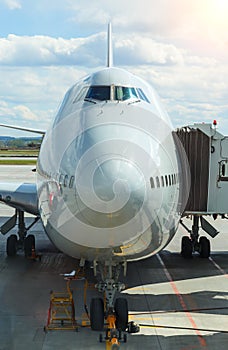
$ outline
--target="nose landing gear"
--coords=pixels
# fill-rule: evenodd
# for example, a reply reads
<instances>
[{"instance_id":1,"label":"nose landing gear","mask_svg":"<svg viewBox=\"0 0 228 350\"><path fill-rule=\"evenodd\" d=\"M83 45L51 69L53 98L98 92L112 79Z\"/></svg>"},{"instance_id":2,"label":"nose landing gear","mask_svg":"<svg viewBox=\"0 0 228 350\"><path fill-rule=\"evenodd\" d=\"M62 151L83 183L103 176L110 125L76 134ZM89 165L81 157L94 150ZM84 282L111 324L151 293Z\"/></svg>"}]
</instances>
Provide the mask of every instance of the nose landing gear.
<instances>
[{"instance_id":1,"label":"nose landing gear","mask_svg":"<svg viewBox=\"0 0 228 350\"><path fill-rule=\"evenodd\" d=\"M125 332L133 333L139 331L139 327L131 327L132 322L128 323L128 304L126 299L122 297L116 298L114 303L114 299L116 292L121 292L125 288L124 284L118 282L121 267L120 263L113 266L110 262L101 267L101 273L102 279L96 286L98 290L104 294L104 301L100 298L96 298L92 299L90 307L90 318L92 330L98 330L102 331L104 327L104 322L106 328L104 338L101 333L98 340L101 342L105 340L112 350L120 349L120 342L127 342L127 335ZM106 276L106 268L108 264L108 273Z\"/></svg>"}]
</instances>

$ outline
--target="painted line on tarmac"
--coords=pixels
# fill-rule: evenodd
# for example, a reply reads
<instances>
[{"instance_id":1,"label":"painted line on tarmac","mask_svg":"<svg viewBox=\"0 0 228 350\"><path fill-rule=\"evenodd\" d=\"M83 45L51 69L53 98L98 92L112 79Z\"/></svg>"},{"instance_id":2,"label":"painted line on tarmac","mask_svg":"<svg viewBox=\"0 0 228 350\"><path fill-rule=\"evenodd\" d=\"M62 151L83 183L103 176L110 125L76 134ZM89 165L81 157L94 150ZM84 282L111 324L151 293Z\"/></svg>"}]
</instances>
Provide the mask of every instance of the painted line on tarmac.
<instances>
[{"instance_id":1,"label":"painted line on tarmac","mask_svg":"<svg viewBox=\"0 0 228 350\"><path fill-rule=\"evenodd\" d=\"M224 275L224 277L228 278L228 275L225 270L222 269L214 260L214 258L213 260L210 256L209 259L215 267L219 270L222 275Z\"/></svg>"},{"instance_id":2,"label":"painted line on tarmac","mask_svg":"<svg viewBox=\"0 0 228 350\"><path fill-rule=\"evenodd\" d=\"M158 259L163 268L165 274L170 283L170 284L182 307L191 325L197 336L201 347L205 348L207 346L206 342L198 328L199 328L196 324L190 312L189 311L185 302L174 281L161 257L158 253L156 256Z\"/></svg>"}]
</instances>

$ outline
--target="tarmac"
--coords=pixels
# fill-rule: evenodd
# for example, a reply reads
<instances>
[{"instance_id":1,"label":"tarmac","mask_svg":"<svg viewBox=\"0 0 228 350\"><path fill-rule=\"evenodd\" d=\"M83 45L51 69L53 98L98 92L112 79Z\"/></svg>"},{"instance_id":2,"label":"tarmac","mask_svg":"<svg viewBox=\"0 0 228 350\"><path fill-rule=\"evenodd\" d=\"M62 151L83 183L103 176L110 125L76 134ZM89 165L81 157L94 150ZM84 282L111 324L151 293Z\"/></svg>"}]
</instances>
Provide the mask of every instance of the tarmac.
<instances>
[{"instance_id":1,"label":"tarmac","mask_svg":"<svg viewBox=\"0 0 228 350\"><path fill-rule=\"evenodd\" d=\"M140 332L136 334L128 334L128 343L121 343L120 349L127 350L146 349L161 350L193 350L198 349L227 350L228 346L228 221L219 219L213 223L220 232L216 239L211 239L212 253L210 259L201 259L197 254L191 259L184 259L179 255L181 236L186 233L181 226L174 239L164 251L148 259L128 264L128 271L127 276L123 281L127 288L122 293L128 299L130 320L134 321L140 325ZM83 275L89 282L86 297L84 292L85 278L70 282L73 292L77 323L79 327L78 331L55 330L44 332L44 327L47 323L48 312L50 299L50 291L60 292L66 290L66 282L62 275L76 269L78 262L58 251L47 238L40 221L29 232L35 234L37 251L41 256L41 261L26 259L21 251L15 258L7 258L5 250L7 236L0 235L0 350L19 350L30 349L37 350L110 349L109 345L98 341L100 332L93 332L89 326L89 321L84 308L84 303L89 307L91 297L99 295L94 286L95 282L92 269L87 265ZM0 166L0 183L9 181L24 182L35 181L35 174L31 171L34 167L28 166ZM15 212L10 208L0 204L0 226ZM32 217L27 215L26 220L27 224L31 223ZM191 220L184 220L190 228ZM16 227L10 233L16 233Z\"/></svg>"}]
</instances>

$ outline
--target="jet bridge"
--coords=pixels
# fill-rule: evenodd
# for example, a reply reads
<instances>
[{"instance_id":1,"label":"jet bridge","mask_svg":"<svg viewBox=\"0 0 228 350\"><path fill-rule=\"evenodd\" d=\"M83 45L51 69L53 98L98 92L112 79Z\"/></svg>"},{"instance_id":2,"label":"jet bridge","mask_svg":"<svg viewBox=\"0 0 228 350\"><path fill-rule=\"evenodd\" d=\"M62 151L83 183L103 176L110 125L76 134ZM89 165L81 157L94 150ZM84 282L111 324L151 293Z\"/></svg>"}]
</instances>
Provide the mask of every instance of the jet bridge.
<instances>
[{"instance_id":1,"label":"jet bridge","mask_svg":"<svg viewBox=\"0 0 228 350\"><path fill-rule=\"evenodd\" d=\"M185 214L199 214L203 215L218 214L228 214L228 136L225 136L218 132L215 126L204 124L195 124L192 126L187 126L177 130L176 133L181 141L186 153L189 163L191 178L191 185L189 198L185 210Z\"/></svg>"},{"instance_id":2,"label":"jet bridge","mask_svg":"<svg viewBox=\"0 0 228 350\"><path fill-rule=\"evenodd\" d=\"M189 197L184 212L184 216L193 216L193 221L192 230L189 230L182 221L182 224L190 234L191 242L187 242L186 236L182 242L182 254L189 258L195 249L200 252L201 256L206 257L210 256L210 246L205 236L199 239L199 220L201 223L201 228L208 233L211 237L215 237L219 233L205 218L205 216L212 215L215 220L219 215L223 218L227 218L226 215L228 212L228 136L225 136L218 132L216 126L217 123L214 121L213 125L205 123L189 125L176 130L174 134L179 138L185 150L188 159L191 177L191 181ZM193 246L192 251L191 246Z\"/></svg>"}]
</instances>

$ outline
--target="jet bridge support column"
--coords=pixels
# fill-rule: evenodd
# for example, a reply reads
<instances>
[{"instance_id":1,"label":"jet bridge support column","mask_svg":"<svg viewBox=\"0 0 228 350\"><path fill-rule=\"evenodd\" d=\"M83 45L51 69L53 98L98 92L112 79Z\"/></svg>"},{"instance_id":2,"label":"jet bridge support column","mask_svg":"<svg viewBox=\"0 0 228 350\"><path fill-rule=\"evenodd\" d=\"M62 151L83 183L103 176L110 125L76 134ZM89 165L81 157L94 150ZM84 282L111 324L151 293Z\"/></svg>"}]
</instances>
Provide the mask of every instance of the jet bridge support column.
<instances>
[{"instance_id":1,"label":"jet bridge support column","mask_svg":"<svg viewBox=\"0 0 228 350\"><path fill-rule=\"evenodd\" d=\"M182 256L185 258L191 258L193 252L198 252L202 258L208 258L210 255L210 242L207 238L203 236L199 237L199 222L203 220L202 219L200 215L193 215L193 221L192 230L189 230L182 221L180 222L185 229L190 233L190 237L186 236L182 237L181 252Z\"/></svg>"}]
</instances>

